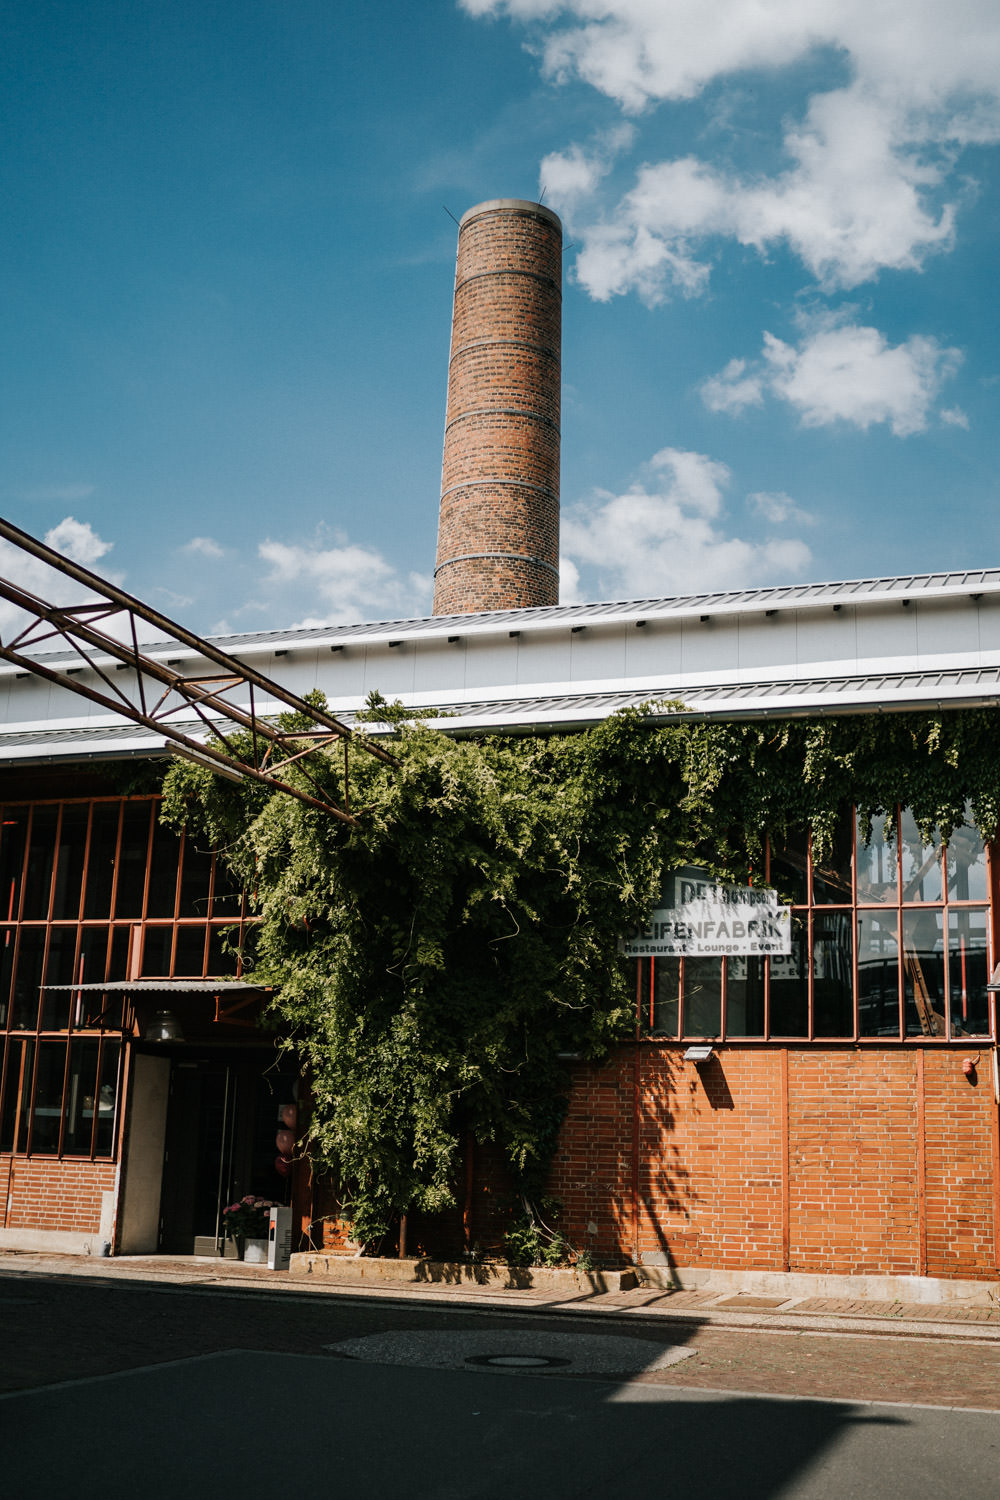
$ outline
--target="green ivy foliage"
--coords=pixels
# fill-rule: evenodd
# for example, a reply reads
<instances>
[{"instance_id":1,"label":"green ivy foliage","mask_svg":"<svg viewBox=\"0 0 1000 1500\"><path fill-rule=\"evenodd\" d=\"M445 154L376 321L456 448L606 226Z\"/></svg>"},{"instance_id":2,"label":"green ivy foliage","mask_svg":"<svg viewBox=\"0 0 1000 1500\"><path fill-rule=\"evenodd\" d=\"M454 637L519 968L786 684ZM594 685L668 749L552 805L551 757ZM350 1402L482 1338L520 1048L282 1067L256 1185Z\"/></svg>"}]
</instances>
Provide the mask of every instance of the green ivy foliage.
<instances>
[{"instance_id":1,"label":"green ivy foliage","mask_svg":"<svg viewBox=\"0 0 1000 1500\"><path fill-rule=\"evenodd\" d=\"M261 982L276 986L273 1018L310 1075L314 1104L308 1146L315 1163L349 1187L356 1236L375 1240L395 1214L415 1208L437 1210L452 1202L463 1134L500 1142L522 1193L540 1192L565 1110L568 1054L599 1060L633 1025L631 979L616 944L655 904L665 871L695 861L719 877L743 881L759 862L765 835L808 824L823 858L841 806L855 801L867 823L907 803L925 836L960 825L967 803L982 833L992 837L1000 814L1000 714L994 711L848 716L818 720L707 724L674 715L680 704L625 711L589 731L552 737L454 736L429 727L375 697L368 716L389 724L397 768L352 753L350 797L358 828L258 785L235 786L190 763L175 763L165 779L163 817L211 840L249 891L260 920L244 962ZM334 798L342 798L342 759L316 753L309 766Z\"/></svg>"}]
</instances>

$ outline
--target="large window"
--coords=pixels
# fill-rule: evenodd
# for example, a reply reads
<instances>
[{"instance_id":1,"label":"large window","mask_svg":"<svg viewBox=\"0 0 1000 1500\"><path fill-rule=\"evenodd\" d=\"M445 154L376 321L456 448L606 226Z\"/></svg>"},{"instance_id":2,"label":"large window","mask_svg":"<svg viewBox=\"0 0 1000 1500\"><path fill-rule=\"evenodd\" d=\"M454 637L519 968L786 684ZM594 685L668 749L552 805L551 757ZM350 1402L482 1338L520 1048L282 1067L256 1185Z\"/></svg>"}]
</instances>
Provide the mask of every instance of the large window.
<instances>
[{"instance_id":1,"label":"large window","mask_svg":"<svg viewBox=\"0 0 1000 1500\"><path fill-rule=\"evenodd\" d=\"M969 821L954 832L948 844L922 842L910 811L902 809L889 820L888 834L880 822L864 840L851 810L841 816L828 859L816 860L806 831L768 845L763 878L791 908L791 954L762 957L636 959L636 989L640 1031L649 1037L730 1039L891 1040L961 1041L991 1035L990 997L986 989L992 965L990 862L987 848Z\"/></svg>"},{"instance_id":2,"label":"large window","mask_svg":"<svg viewBox=\"0 0 1000 1500\"><path fill-rule=\"evenodd\" d=\"M88 986L134 978L195 978L232 973L233 960L225 951L224 933L243 918L242 898L212 855L158 824L159 799L144 797L0 805L0 1151L94 1159L114 1157L118 1135L122 1043L133 1022L120 991L101 992Z\"/></svg>"}]
</instances>

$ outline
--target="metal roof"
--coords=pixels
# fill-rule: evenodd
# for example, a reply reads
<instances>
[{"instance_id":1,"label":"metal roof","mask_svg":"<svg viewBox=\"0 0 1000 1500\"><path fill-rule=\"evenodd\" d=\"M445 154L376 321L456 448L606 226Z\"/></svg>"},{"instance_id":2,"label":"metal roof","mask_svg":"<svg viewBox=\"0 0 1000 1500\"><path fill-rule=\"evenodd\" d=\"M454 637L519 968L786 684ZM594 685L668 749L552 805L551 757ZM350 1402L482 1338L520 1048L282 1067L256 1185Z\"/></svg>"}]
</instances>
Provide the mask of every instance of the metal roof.
<instances>
[{"instance_id":1,"label":"metal roof","mask_svg":"<svg viewBox=\"0 0 1000 1500\"><path fill-rule=\"evenodd\" d=\"M258 993L271 990L271 986L260 986L241 980L215 980L180 976L175 978L127 980L74 984L47 985L42 987L43 992L100 993L166 993L171 992L220 994L233 992Z\"/></svg>"},{"instance_id":2,"label":"metal roof","mask_svg":"<svg viewBox=\"0 0 1000 1500\"><path fill-rule=\"evenodd\" d=\"M635 681L602 690L578 692L570 689L478 698L472 701L441 699L433 705L440 717L429 722L445 732L510 731L581 728L597 723L622 708L680 700L688 716L712 718L773 717L911 708L993 706L1000 703L1000 664L932 670L752 679L733 682L679 683L666 678ZM21 764L169 754L171 749L162 739L131 726L81 724L0 732L0 763ZM336 705L337 715L347 724L355 724L358 711ZM204 733L204 726L195 722L181 726L192 733ZM379 734L380 725L365 724L367 733Z\"/></svg>"},{"instance_id":3,"label":"metal roof","mask_svg":"<svg viewBox=\"0 0 1000 1500\"><path fill-rule=\"evenodd\" d=\"M398 619L206 637L213 645L235 656L294 647L376 643L453 634L480 635L509 630L548 630L570 625L591 625L771 610L827 608L915 599L942 599L1000 593L1000 567L698 593L685 595ZM191 655L186 647L153 641L142 647L151 656L178 659ZM38 654L39 660L66 656L64 651Z\"/></svg>"}]
</instances>

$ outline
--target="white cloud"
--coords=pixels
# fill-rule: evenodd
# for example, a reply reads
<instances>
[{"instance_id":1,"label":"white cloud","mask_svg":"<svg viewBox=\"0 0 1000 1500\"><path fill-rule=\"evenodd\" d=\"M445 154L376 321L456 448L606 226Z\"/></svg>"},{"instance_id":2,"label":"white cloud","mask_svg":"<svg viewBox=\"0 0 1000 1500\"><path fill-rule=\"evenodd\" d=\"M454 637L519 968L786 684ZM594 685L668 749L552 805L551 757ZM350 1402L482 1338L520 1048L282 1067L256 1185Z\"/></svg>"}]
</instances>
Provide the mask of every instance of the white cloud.
<instances>
[{"instance_id":1,"label":"white cloud","mask_svg":"<svg viewBox=\"0 0 1000 1500\"><path fill-rule=\"evenodd\" d=\"M947 424L956 426L968 431L970 425L968 415L959 407L941 409L938 414L941 420Z\"/></svg>"},{"instance_id":2,"label":"white cloud","mask_svg":"<svg viewBox=\"0 0 1000 1500\"><path fill-rule=\"evenodd\" d=\"M578 582L581 568L593 572L599 597L638 597L740 587L798 577L811 565L811 550L799 538L738 537L727 534L723 512L723 493L731 478L727 466L697 453L665 447L651 459L644 482L635 484L622 494L598 493L592 500L563 509L562 548Z\"/></svg>"},{"instance_id":3,"label":"white cloud","mask_svg":"<svg viewBox=\"0 0 1000 1500\"><path fill-rule=\"evenodd\" d=\"M0 540L0 576L15 582L18 587L48 603L63 606L87 602L95 597L92 593L48 564L4 540ZM45 534L44 541L48 546L80 565L93 569L95 564L112 550L113 544L102 539L89 523L67 516ZM5 644L12 644L16 636L29 625L31 617L12 603L0 600L0 630ZM98 628L110 629L105 621Z\"/></svg>"},{"instance_id":4,"label":"white cloud","mask_svg":"<svg viewBox=\"0 0 1000 1500\"><path fill-rule=\"evenodd\" d=\"M181 548L181 551L214 559L218 559L224 557L224 548L210 537L195 536Z\"/></svg>"},{"instance_id":5,"label":"white cloud","mask_svg":"<svg viewBox=\"0 0 1000 1500\"><path fill-rule=\"evenodd\" d=\"M828 317L816 320L796 347L765 332L762 359L750 368L745 361L732 360L720 374L705 381L700 388L703 401L713 411L735 413L750 404L758 404L765 390L789 403L798 412L804 427L829 426L841 420L863 429L885 422L896 436L905 436L925 430L942 384L955 373L961 360L960 350L943 347L932 338L916 335L893 347L877 329ZM957 420L942 413L943 421Z\"/></svg>"},{"instance_id":6,"label":"white cloud","mask_svg":"<svg viewBox=\"0 0 1000 1500\"><path fill-rule=\"evenodd\" d=\"M749 508L771 524L778 525L790 522L807 525L815 525L816 519L814 515L800 507L784 492L756 492L748 495L747 500Z\"/></svg>"},{"instance_id":7,"label":"white cloud","mask_svg":"<svg viewBox=\"0 0 1000 1500\"><path fill-rule=\"evenodd\" d=\"M377 616L399 616L424 612L429 606L431 580L413 571L404 578L378 551L352 544L324 546L321 538L314 546L270 540L260 543L257 553L270 569L260 583L267 595L268 608L273 612L277 600L285 599L297 613L304 608L309 612L295 626L352 623Z\"/></svg>"},{"instance_id":8,"label":"white cloud","mask_svg":"<svg viewBox=\"0 0 1000 1500\"><path fill-rule=\"evenodd\" d=\"M77 522L72 516L68 516L45 534L45 543L73 561L85 566L91 566L112 549L113 544L105 541L94 531L90 524Z\"/></svg>"},{"instance_id":9,"label":"white cloud","mask_svg":"<svg viewBox=\"0 0 1000 1500\"><path fill-rule=\"evenodd\" d=\"M575 143L567 151L551 153L543 158L539 172L540 191L560 204L560 212L565 219L571 219L575 205L591 196L603 177L610 171L616 157L631 145L635 134L634 127L623 123L609 131L599 132L588 151Z\"/></svg>"},{"instance_id":10,"label":"white cloud","mask_svg":"<svg viewBox=\"0 0 1000 1500\"><path fill-rule=\"evenodd\" d=\"M764 253L785 244L826 287L854 287L886 269L919 269L930 254L949 249L965 184L951 187L962 146L1000 141L1000 10L993 0L877 0L650 0L462 0L473 15L504 14L529 25L545 74L557 83L577 76L633 114L663 101L692 101L711 84L723 90L751 71L789 69L828 48L841 73L836 87L814 94L799 119L771 119L781 137L787 165L770 175L741 172L690 157L643 165L631 189L615 203L601 202L601 171L586 171L587 155L575 146L563 154L565 181L553 180L551 200L590 221L574 230L583 243L576 274L593 297L603 299L632 290L653 303L677 289L690 296L708 280L707 240L725 236Z\"/></svg>"},{"instance_id":11,"label":"white cloud","mask_svg":"<svg viewBox=\"0 0 1000 1500\"><path fill-rule=\"evenodd\" d=\"M750 405L757 406L762 404L764 383L760 372L746 374L747 362L740 359L732 359L718 375L706 379L699 388L704 404L714 412L738 413Z\"/></svg>"},{"instance_id":12,"label":"white cloud","mask_svg":"<svg viewBox=\"0 0 1000 1500\"><path fill-rule=\"evenodd\" d=\"M564 604L572 604L584 602L580 587L580 571L571 559L565 556L561 556L559 566L559 603Z\"/></svg>"}]
</instances>

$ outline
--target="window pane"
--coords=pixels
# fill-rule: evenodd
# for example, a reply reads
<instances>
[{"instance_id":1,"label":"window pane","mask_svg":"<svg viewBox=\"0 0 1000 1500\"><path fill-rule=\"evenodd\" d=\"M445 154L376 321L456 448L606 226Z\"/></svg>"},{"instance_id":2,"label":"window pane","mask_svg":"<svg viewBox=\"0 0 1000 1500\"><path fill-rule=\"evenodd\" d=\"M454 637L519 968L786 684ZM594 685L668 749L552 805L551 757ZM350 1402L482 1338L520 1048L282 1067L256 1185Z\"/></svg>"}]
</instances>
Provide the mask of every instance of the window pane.
<instances>
[{"instance_id":1,"label":"window pane","mask_svg":"<svg viewBox=\"0 0 1000 1500\"><path fill-rule=\"evenodd\" d=\"M79 914L82 895L82 882L89 808L87 804L70 804L63 807L59 837L58 858L52 908L53 919L76 918Z\"/></svg>"},{"instance_id":2,"label":"window pane","mask_svg":"<svg viewBox=\"0 0 1000 1500\"><path fill-rule=\"evenodd\" d=\"M989 977L987 938L987 909L968 908L950 911L948 931L948 964L952 1036L987 1036L989 1032L989 1008L986 987Z\"/></svg>"},{"instance_id":3,"label":"window pane","mask_svg":"<svg viewBox=\"0 0 1000 1500\"><path fill-rule=\"evenodd\" d=\"M55 852L56 830L58 815L58 808L45 806L34 808L30 831L22 914L25 919L42 919L48 915Z\"/></svg>"},{"instance_id":4,"label":"window pane","mask_svg":"<svg viewBox=\"0 0 1000 1500\"><path fill-rule=\"evenodd\" d=\"M870 841L862 843L859 830L857 852L858 901L863 904L893 902L897 900L897 851L895 841L885 839L883 831L883 820L877 818L872 827Z\"/></svg>"},{"instance_id":5,"label":"window pane","mask_svg":"<svg viewBox=\"0 0 1000 1500\"><path fill-rule=\"evenodd\" d=\"M862 1036L900 1036L897 911L885 913L864 912L858 913L858 971L859 1031Z\"/></svg>"},{"instance_id":6,"label":"window pane","mask_svg":"<svg viewBox=\"0 0 1000 1500\"><path fill-rule=\"evenodd\" d=\"M112 932L111 956L108 961L106 977L111 980L122 980L130 976L129 960L131 936L131 931L128 927L116 926Z\"/></svg>"},{"instance_id":7,"label":"window pane","mask_svg":"<svg viewBox=\"0 0 1000 1500\"><path fill-rule=\"evenodd\" d=\"M979 833L971 824L971 811L967 809L967 824L953 831L947 847L948 899L958 901L973 900L984 901L988 900L988 890L985 846Z\"/></svg>"},{"instance_id":8,"label":"window pane","mask_svg":"<svg viewBox=\"0 0 1000 1500\"><path fill-rule=\"evenodd\" d=\"M64 1030L68 1028L72 995L70 991L61 989L50 991L47 986L73 983L74 977L74 962L76 953L77 927L52 927L50 936L48 956L45 971L45 987L42 993L41 1029L49 1031Z\"/></svg>"},{"instance_id":9,"label":"window pane","mask_svg":"<svg viewBox=\"0 0 1000 1500\"><path fill-rule=\"evenodd\" d=\"M11 1028L36 1030L38 1016L45 932L42 928L21 928L12 998Z\"/></svg>"},{"instance_id":10,"label":"window pane","mask_svg":"<svg viewBox=\"0 0 1000 1500\"><path fill-rule=\"evenodd\" d=\"M107 918L110 914L112 887L120 810L119 804L94 804L87 873L84 915L88 918Z\"/></svg>"},{"instance_id":11,"label":"window pane","mask_svg":"<svg viewBox=\"0 0 1000 1500\"><path fill-rule=\"evenodd\" d=\"M66 1097L66 1119L62 1150L66 1154L90 1156L95 1110L97 1106L97 1074L100 1043L97 1039L75 1040L71 1043L70 1066Z\"/></svg>"},{"instance_id":12,"label":"window pane","mask_svg":"<svg viewBox=\"0 0 1000 1500\"><path fill-rule=\"evenodd\" d=\"M907 807L901 811L900 825L901 833L902 903L921 902L940 902L943 898L942 873L942 848L939 838L926 845L922 840L911 812Z\"/></svg>"},{"instance_id":13,"label":"window pane","mask_svg":"<svg viewBox=\"0 0 1000 1500\"><path fill-rule=\"evenodd\" d=\"M192 977L202 977L205 972L205 953L206 931L204 926L178 926L174 966L174 974Z\"/></svg>"},{"instance_id":14,"label":"window pane","mask_svg":"<svg viewBox=\"0 0 1000 1500\"><path fill-rule=\"evenodd\" d=\"M678 1005L680 989L680 959L675 957L663 957L658 959L638 961L652 965L652 1014L651 1029L655 1035L676 1037L678 1029Z\"/></svg>"},{"instance_id":15,"label":"window pane","mask_svg":"<svg viewBox=\"0 0 1000 1500\"><path fill-rule=\"evenodd\" d=\"M208 905L212 859L211 852L198 849L190 837L185 837L179 916L184 917L207 917Z\"/></svg>"},{"instance_id":16,"label":"window pane","mask_svg":"<svg viewBox=\"0 0 1000 1500\"><path fill-rule=\"evenodd\" d=\"M150 880L147 908L147 917L172 918L175 914L178 869L180 854L180 840L177 834L157 820L153 828L153 835Z\"/></svg>"},{"instance_id":17,"label":"window pane","mask_svg":"<svg viewBox=\"0 0 1000 1500\"><path fill-rule=\"evenodd\" d=\"M98 1119L94 1151L97 1157L108 1157L114 1155L115 1139L115 1126L117 1117L119 1068L121 1047L117 1042L105 1040L102 1045L100 1078L97 1097L98 1103Z\"/></svg>"},{"instance_id":18,"label":"window pane","mask_svg":"<svg viewBox=\"0 0 1000 1500\"><path fill-rule=\"evenodd\" d=\"M108 927L98 927L84 928L81 936L80 957L75 980L85 984L101 982L110 977L124 978L126 975L108 976L107 968Z\"/></svg>"},{"instance_id":19,"label":"window pane","mask_svg":"<svg viewBox=\"0 0 1000 1500\"><path fill-rule=\"evenodd\" d=\"M150 821L150 803L125 805L118 865L115 904L115 917L140 917L142 911Z\"/></svg>"},{"instance_id":20,"label":"window pane","mask_svg":"<svg viewBox=\"0 0 1000 1500\"><path fill-rule=\"evenodd\" d=\"M849 808L840 813L834 833L832 848L828 858L821 863L813 862L813 899L816 904L837 905L850 905L853 899L852 882L852 859L854 848L853 810Z\"/></svg>"},{"instance_id":21,"label":"window pane","mask_svg":"<svg viewBox=\"0 0 1000 1500\"><path fill-rule=\"evenodd\" d=\"M791 831L783 840L773 840L770 845L769 884L778 890L781 902L802 905L807 903L808 831L804 829Z\"/></svg>"},{"instance_id":22,"label":"window pane","mask_svg":"<svg viewBox=\"0 0 1000 1500\"><path fill-rule=\"evenodd\" d=\"M943 912L939 910L903 911L903 969L906 1034L944 1037L945 1033L945 976Z\"/></svg>"},{"instance_id":23,"label":"window pane","mask_svg":"<svg viewBox=\"0 0 1000 1500\"><path fill-rule=\"evenodd\" d=\"M141 972L142 976L157 977L169 977L173 934L173 926L148 926L145 931Z\"/></svg>"},{"instance_id":24,"label":"window pane","mask_svg":"<svg viewBox=\"0 0 1000 1500\"><path fill-rule=\"evenodd\" d=\"M214 862L214 880L212 914L217 917L228 915L238 916L241 912L242 900L242 890L234 880L223 860L217 856Z\"/></svg>"},{"instance_id":25,"label":"window pane","mask_svg":"<svg viewBox=\"0 0 1000 1500\"><path fill-rule=\"evenodd\" d=\"M8 807L3 809L0 825L0 919L11 920L17 917L28 819L26 810Z\"/></svg>"},{"instance_id":26,"label":"window pane","mask_svg":"<svg viewBox=\"0 0 1000 1500\"><path fill-rule=\"evenodd\" d=\"M730 957L726 959L727 1034L736 1037L764 1037L764 959L760 956L752 956Z\"/></svg>"},{"instance_id":27,"label":"window pane","mask_svg":"<svg viewBox=\"0 0 1000 1500\"><path fill-rule=\"evenodd\" d=\"M27 1138L28 1108L34 1059L35 1042L33 1038L8 1040L6 1052L6 1076L4 1082L3 1111L0 1120L0 1149L24 1151Z\"/></svg>"},{"instance_id":28,"label":"window pane","mask_svg":"<svg viewBox=\"0 0 1000 1500\"><path fill-rule=\"evenodd\" d=\"M38 1063L34 1098L33 1121L31 1130L30 1149L33 1154L57 1155L62 1112L63 1084L66 1059L66 1043L62 1041L43 1041L38 1043Z\"/></svg>"},{"instance_id":29,"label":"window pane","mask_svg":"<svg viewBox=\"0 0 1000 1500\"><path fill-rule=\"evenodd\" d=\"M808 925L804 916L793 914L791 921L791 953L787 955L773 955L768 959L770 979L770 1036L775 1037L802 1038L808 1037Z\"/></svg>"},{"instance_id":30,"label":"window pane","mask_svg":"<svg viewBox=\"0 0 1000 1500\"><path fill-rule=\"evenodd\" d=\"M852 913L827 911L814 914L813 939L813 987L815 1020L814 1035L824 1037L852 1036L854 1031L853 986Z\"/></svg>"},{"instance_id":31,"label":"window pane","mask_svg":"<svg viewBox=\"0 0 1000 1500\"><path fill-rule=\"evenodd\" d=\"M239 929L234 923L222 926L211 926L209 936L209 953L206 973L215 977L235 976L237 967L238 955L234 948L239 938ZM644 976L643 982L646 1010L645 1024L648 1023L648 971ZM648 970L649 959L635 961L638 963L645 962Z\"/></svg>"},{"instance_id":32,"label":"window pane","mask_svg":"<svg viewBox=\"0 0 1000 1500\"><path fill-rule=\"evenodd\" d=\"M686 958L684 962L683 981L684 1005L684 1032L685 1036L708 1037L718 1037L721 1024L721 990L722 960L718 958Z\"/></svg>"}]
</instances>

